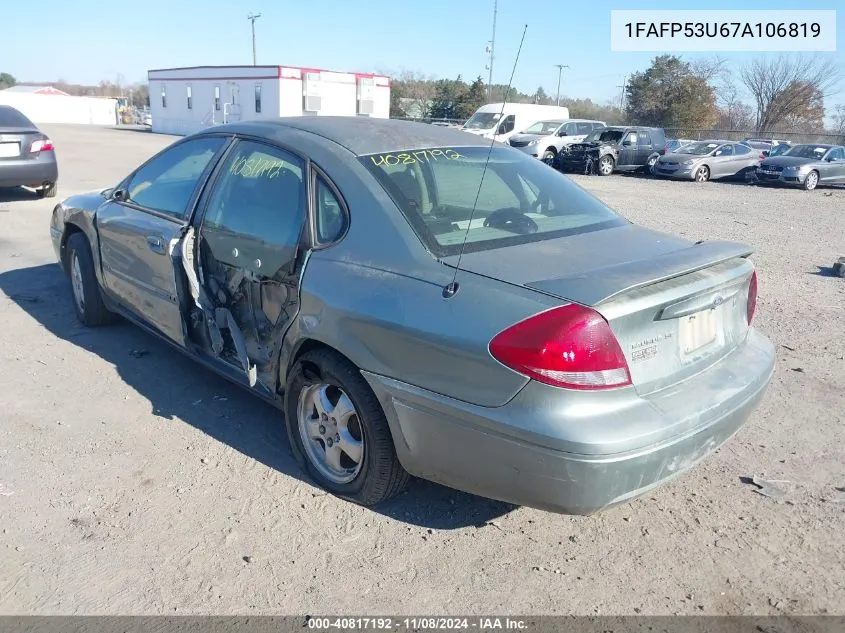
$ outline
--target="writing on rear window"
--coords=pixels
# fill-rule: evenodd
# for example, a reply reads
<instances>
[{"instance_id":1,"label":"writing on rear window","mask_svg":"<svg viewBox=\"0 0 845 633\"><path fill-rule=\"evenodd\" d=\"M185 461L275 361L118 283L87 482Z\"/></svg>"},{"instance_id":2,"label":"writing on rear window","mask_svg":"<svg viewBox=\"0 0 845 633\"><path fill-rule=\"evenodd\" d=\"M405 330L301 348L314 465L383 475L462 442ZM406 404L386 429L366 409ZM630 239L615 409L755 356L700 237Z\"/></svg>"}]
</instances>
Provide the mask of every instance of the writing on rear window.
<instances>
[{"instance_id":1,"label":"writing on rear window","mask_svg":"<svg viewBox=\"0 0 845 633\"><path fill-rule=\"evenodd\" d=\"M375 166L406 164L404 165L413 164L419 162L428 162L442 160L456 160L466 158L454 149L433 149L429 150L420 150L406 153L384 154L369 157Z\"/></svg>"},{"instance_id":2,"label":"writing on rear window","mask_svg":"<svg viewBox=\"0 0 845 633\"><path fill-rule=\"evenodd\" d=\"M265 176L271 179L278 177L285 165L284 161L261 156L254 156L247 158L242 156L233 161L230 168L230 173L246 177L260 177Z\"/></svg>"}]
</instances>

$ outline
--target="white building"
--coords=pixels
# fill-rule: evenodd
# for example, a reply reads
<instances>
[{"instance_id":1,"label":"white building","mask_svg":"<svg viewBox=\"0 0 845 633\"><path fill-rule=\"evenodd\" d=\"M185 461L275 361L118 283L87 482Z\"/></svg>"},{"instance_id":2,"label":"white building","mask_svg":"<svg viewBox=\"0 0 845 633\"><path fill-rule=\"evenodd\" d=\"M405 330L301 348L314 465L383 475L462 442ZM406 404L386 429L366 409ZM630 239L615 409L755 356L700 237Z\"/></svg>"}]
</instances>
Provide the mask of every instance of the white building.
<instances>
[{"instance_id":1,"label":"white building","mask_svg":"<svg viewBox=\"0 0 845 633\"><path fill-rule=\"evenodd\" d=\"M340 72L284 66L204 66L151 70L148 74L152 131L161 133L185 135L213 125L241 120L271 119L284 116L320 115L389 117L390 103L390 81L388 77L364 73Z\"/></svg>"}]
</instances>

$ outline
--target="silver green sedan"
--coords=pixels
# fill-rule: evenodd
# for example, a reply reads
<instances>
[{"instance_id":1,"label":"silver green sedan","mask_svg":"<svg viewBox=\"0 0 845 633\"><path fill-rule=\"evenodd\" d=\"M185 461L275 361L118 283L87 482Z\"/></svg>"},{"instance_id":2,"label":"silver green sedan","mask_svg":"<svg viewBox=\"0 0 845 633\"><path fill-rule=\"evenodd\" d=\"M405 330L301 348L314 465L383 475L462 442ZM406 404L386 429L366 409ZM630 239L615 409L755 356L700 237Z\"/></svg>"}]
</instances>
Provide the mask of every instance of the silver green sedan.
<instances>
[{"instance_id":1,"label":"silver green sedan","mask_svg":"<svg viewBox=\"0 0 845 633\"><path fill-rule=\"evenodd\" d=\"M764 156L761 152L741 143L722 140L706 140L687 144L679 148L672 153L661 156L654 165L653 174L657 176L706 182L712 178L741 177L754 171Z\"/></svg>"},{"instance_id":2,"label":"silver green sedan","mask_svg":"<svg viewBox=\"0 0 845 633\"><path fill-rule=\"evenodd\" d=\"M845 147L823 144L804 144L795 146L781 155L768 158L761 163L756 172L758 182L766 184L775 183L802 187L806 190L813 190L820 184L845 184Z\"/></svg>"}]
</instances>

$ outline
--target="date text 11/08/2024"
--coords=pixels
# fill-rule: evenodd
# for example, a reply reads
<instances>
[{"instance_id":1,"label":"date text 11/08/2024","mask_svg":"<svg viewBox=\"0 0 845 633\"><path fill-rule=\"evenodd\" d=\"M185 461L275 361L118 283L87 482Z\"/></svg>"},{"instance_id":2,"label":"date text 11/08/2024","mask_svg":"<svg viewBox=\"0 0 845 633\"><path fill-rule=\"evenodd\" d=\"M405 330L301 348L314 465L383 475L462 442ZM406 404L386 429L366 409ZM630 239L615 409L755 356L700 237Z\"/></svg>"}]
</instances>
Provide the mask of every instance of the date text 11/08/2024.
<instances>
[{"instance_id":1,"label":"date text 11/08/2024","mask_svg":"<svg viewBox=\"0 0 845 633\"><path fill-rule=\"evenodd\" d=\"M307 621L307 628L313 630L327 631L338 630L344 631L367 630L414 631L435 631L458 630L491 631L504 630L526 630L529 625L525 620L507 617L403 617L399 618L383 617L309 617Z\"/></svg>"},{"instance_id":2,"label":"date text 11/08/2024","mask_svg":"<svg viewBox=\"0 0 845 633\"><path fill-rule=\"evenodd\" d=\"M628 38L651 37L661 38L665 37L704 38L788 38L818 38L821 34L821 26L818 22L806 23L759 23L728 22L720 23L689 22L685 23L675 22L663 22L659 23L649 22L629 22L624 25L627 30Z\"/></svg>"}]
</instances>

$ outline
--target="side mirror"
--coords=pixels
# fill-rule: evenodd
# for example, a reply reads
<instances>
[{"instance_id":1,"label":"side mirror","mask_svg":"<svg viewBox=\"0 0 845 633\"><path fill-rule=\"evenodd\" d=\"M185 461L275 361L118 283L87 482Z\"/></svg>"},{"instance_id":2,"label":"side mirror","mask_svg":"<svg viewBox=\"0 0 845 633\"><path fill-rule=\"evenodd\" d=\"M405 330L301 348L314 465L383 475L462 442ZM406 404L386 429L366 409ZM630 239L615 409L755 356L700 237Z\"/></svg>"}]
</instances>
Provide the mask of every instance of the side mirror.
<instances>
[{"instance_id":1,"label":"side mirror","mask_svg":"<svg viewBox=\"0 0 845 633\"><path fill-rule=\"evenodd\" d=\"M558 132L558 136L561 137L567 136L567 134L565 130L562 130Z\"/></svg>"},{"instance_id":2,"label":"side mirror","mask_svg":"<svg viewBox=\"0 0 845 633\"><path fill-rule=\"evenodd\" d=\"M119 202L128 200L129 196L128 195L128 191L120 188L115 188L111 193L111 199Z\"/></svg>"}]
</instances>

